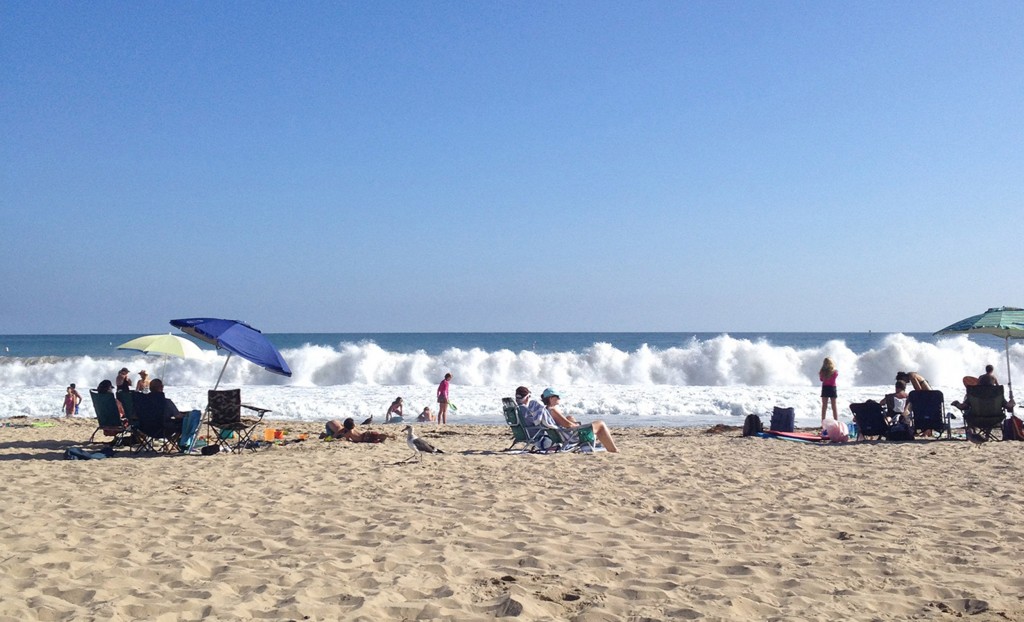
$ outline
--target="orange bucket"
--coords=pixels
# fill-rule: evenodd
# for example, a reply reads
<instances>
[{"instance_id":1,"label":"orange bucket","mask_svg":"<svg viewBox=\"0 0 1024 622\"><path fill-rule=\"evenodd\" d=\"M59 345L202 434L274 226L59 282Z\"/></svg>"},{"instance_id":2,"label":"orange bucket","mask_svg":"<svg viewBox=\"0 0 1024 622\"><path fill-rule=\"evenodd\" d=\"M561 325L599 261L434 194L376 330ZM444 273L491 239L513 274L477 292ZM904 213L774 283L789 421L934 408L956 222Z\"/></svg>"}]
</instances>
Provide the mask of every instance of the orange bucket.
<instances>
[{"instance_id":1,"label":"orange bucket","mask_svg":"<svg viewBox=\"0 0 1024 622\"><path fill-rule=\"evenodd\" d=\"M282 440L284 437L284 430L280 429L276 429L275 431L274 429L274 439L277 440Z\"/></svg>"},{"instance_id":2,"label":"orange bucket","mask_svg":"<svg viewBox=\"0 0 1024 622\"><path fill-rule=\"evenodd\" d=\"M278 431L272 428L268 428L264 430L264 440L268 442L274 440L275 436Z\"/></svg>"}]
</instances>

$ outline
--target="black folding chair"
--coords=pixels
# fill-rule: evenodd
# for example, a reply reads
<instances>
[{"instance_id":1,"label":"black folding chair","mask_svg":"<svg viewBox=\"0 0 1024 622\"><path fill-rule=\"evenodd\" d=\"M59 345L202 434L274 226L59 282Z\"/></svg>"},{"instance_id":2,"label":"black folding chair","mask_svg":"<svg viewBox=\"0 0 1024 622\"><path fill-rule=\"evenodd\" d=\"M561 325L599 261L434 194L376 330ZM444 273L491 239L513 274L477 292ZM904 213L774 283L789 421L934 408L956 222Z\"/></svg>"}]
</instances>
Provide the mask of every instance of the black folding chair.
<instances>
[{"instance_id":1,"label":"black folding chair","mask_svg":"<svg viewBox=\"0 0 1024 622\"><path fill-rule=\"evenodd\" d=\"M218 391L213 389L208 392L207 425L214 431L214 437L218 445L234 452L239 452L243 448L248 448L255 452L258 445L252 441L251 436L256 426L260 424L265 414L273 411L241 403L240 389ZM257 416L253 418L243 418L241 412L243 408L255 412Z\"/></svg>"},{"instance_id":2,"label":"black folding chair","mask_svg":"<svg viewBox=\"0 0 1024 622\"><path fill-rule=\"evenodd\" d=\"M172 444L178 426L169 426L166 410L167 405L165 396L160 393L148 393L134 392L132 397L135 421L133 427L138 444L134 450L137 453L144 451L161 452L166 451Z\"/></svg>"},{"instance_id":3,"label":"black folding chair","mask_svg":"<svg viewBox=\"0 0 1024 622\"><path fill-rule=\"evenodd\" d=\"M943 392L936 390L913 390L908 396L913 417L914 431L920 435L923 431L930 430L935 431L940 437L943 430L948 430L949 426L946 417Z\"/></svg>"},{"instance_id":4,"label":"black folding chair","mask_svg":"<svg viewBox=\"0 0 1024 622\"><path fill-rule=\"evenodd\" d=\"M860 403L851 403L850 408L853 414L854 420L858 428L858 434L862 439L871 436L879 438L885 437L889 431L889 422L885 415L881 404L872 400Z\"/></svg>"}]
</instances>

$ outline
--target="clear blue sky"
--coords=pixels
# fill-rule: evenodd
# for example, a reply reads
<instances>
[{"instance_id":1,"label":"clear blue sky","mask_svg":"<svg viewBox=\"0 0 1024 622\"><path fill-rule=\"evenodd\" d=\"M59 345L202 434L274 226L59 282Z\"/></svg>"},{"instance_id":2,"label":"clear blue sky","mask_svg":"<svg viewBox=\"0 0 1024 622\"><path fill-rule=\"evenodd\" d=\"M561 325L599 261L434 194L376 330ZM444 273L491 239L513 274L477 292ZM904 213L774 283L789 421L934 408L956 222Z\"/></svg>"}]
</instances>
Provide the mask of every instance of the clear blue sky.
<instances>
[{"instance_id":1,"label":"clear blue sky","mask_svg":"<svg viewBox=\"0 0 1024 622\"><path fill-rule=\"evenodd\" d=\"M168 329L168 319L202 314L242 319L268 332L343 331L932 331L991 306L1024 304L1024 2L21 2L0 4L0 333L144 332Z\"/></svg>"}]
</instances>

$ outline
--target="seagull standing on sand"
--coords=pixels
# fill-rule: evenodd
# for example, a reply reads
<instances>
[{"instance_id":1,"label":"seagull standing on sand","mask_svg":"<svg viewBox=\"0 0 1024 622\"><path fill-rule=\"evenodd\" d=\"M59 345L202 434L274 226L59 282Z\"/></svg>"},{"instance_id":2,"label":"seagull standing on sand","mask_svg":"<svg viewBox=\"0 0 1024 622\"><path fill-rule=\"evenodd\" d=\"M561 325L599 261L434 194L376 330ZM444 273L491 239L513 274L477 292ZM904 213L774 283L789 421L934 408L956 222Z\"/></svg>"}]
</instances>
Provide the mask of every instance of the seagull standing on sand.
<instances>
[{"instance_id":1,"label":"seagull standing on sand","mask_svg":"<svg viewBox=\"0 0 1024 622\"><path fill-rule=\"evenodd\" d=\"M420 462L422 453L428 453L433 454L445 452L435 447L428 442L415 436L411 425L407 425L404 429L407 433L407 445L415 452L414 457ZM411 456L407 461L412 460Z\"/></svg>"},{"instance_id":2,"label":"seagull standing on sand","mask_svg":"<svg viewBox=\"0 0 1024 622\"><path fill-rule=\"evenodd\" d=\"M373 414L371 414L370 417L364 420L361 425L368 425L372 424L373 418Z\"/></svg>"},{"instance_id":3,"label":"seagull standing on sand","mask_svg":"<svg viewBox=\"0 0 1024 622\"><path fill-rule=\"evenodd\" d=\"M965 433L967 440L976 445L979 446L987 441L987 438L983 435L969 428L965 429Z\"/></svg>"}]
</instances>

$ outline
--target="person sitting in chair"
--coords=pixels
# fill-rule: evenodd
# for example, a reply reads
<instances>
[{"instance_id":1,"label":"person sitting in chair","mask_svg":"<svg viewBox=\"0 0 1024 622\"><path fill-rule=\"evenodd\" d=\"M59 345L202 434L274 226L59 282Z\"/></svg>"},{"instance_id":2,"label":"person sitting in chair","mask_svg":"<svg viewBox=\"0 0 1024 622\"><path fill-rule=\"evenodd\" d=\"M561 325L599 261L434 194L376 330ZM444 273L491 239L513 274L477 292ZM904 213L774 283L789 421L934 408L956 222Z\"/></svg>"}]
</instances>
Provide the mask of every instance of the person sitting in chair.
<instances>
[{"instance_id":1,"label":"person sitting in chair","mask_svg":"<svg viewBox=\"0 0 1024 622\"><path fill-rule=\"evenodd\" d=\"M100 382L96 389L98 393L114 393L113 388L113 384L110 380L106 379ZM128 425L123 406L120 401L114 399L121 419L123 424Z\"/></svg>"},{"instance_id":2,"label":"person sitting in chair","mask_svg":"<svg viewBox=\"0 0 1024 622\"><path fill-rule=\"evenodd\" d=\"M965 376L964 381L965 387L968 391L965 395L962 401L953 400L950 404L965 413L970 413L970 406L968 398L970 386L999 386L998 384L992 385L982 385L980 376L976 382L970 383L968 381L974 378L970 376ZM1006 400L1004 395L1002 406L1003 410L1012 413L1015 407L1014 399ZM988 366L987 370L992 367Z\"/></svg>"},{"instance_id":3,"label":"person sitting in chair","mask_svg":"<svg viewBox=\"0 0 1024 622\"><path fill-rule=\"evenodd\" d=\"M591 428L598 439L608 452L616 453L617 449L608 427L603 421L598 420L588 424L581 424L574 417L563 414L560 405L560 396L555 389L547 387L542 394L542 399L547 410L551 417L560 427L572 430Z\"/></svg>"},{"instance_id":4,"label":"person sitting in chair","mask_svg":"<svg viewBox=\"0 0 1024 622\"><path fill-rule=\"evenodd\" d=\"M523 424L527 427L557 427L571 439L578 438L579 431L585 429L592 429L595 436L609 453L617 453L617 448L606 424L602 421L596 421L590 424L582 425L574 419L563 415L558 407L560 398L554 389L548 388L542 395L542 399L554 408L554 412L543 404L530 399L530 390L524 386L519 386L516 391L516 403L526 407Z\"/></svg>"},{"instance_id":5,"label":"person sitting in chair","mask_svg":"<svg viewBox=\"0 0 1024 622\"><path fill-rule=\"evenodd\" d=\"M890 424L900 421L910 424L908 412L909 408L908 395L906 391L906 383L902 380L896 380L894 387L896 391L887 394L882 398L881 403L886 410L886 417Z\"/></svg>"},{"instance_id":6,"label":"person sitting in chair","mask_svg":"<svg viewBox=\"0 0 1024 622\"><path fill-rule=\"evenodd\" d=\"M978 386L999 386L998 378L994 375L994 367L991 365L987 365L985 369L985 374L978 377Z\"/></svg>"},{"instance_id":7,"label":"person sitting in chair","mask_svg":"<svg viewBox=\"0 0 1024 622\"><path fill-rule=\"evenodd\" d=\"M163 401L163 407L162 411L163 419L163 427L168 432L176 431L181 428L181 421L183 417L183 413L179 411L173 402L165 396L163 383L161 379L154 379L149 383L150 393L159 396Z\"/></svg>"}]
</instances>

